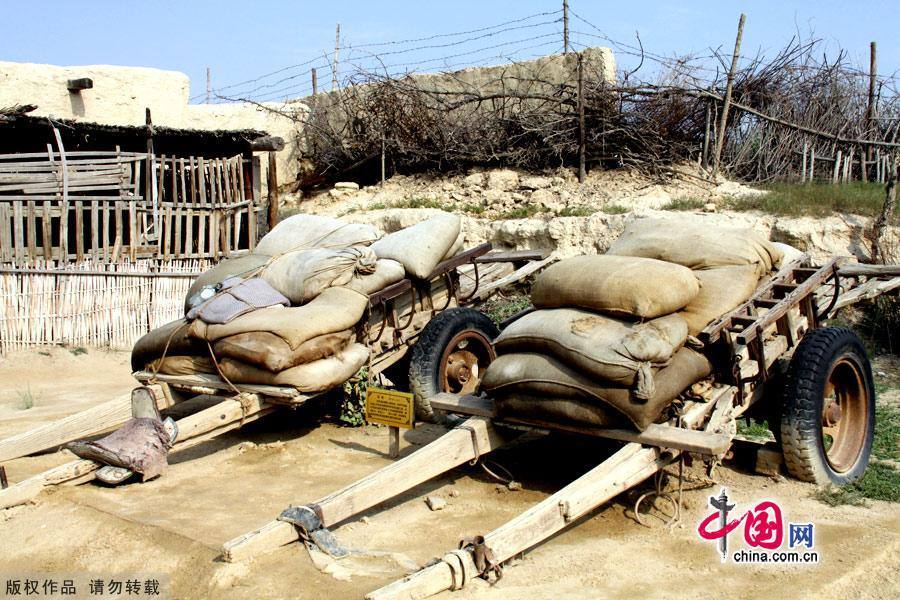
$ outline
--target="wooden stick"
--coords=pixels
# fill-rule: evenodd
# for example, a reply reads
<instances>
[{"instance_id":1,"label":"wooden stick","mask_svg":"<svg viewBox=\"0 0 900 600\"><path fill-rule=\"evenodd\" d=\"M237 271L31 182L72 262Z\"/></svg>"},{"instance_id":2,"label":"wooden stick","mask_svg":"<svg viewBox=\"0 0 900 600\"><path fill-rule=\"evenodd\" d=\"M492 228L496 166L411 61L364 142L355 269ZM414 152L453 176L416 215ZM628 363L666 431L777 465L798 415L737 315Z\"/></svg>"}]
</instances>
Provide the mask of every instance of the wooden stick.
<instances>
[{"instance_id":1,"label":"wooden stick","mask_svg":"<svg viewBox=\"0 0 900 600\"><path fill-rule=\"evenodd\" d=\"M670 462L673 457L657 448L644 448L638 443L629 443L605 461L581 477L512 520L484 536L484 544L492 550L496 562L501 563L545 540L600 505L647 478ZM366 595L366 600L387 600L428 597L447 590L458 589L467 581L479 574L470 550L450 552L439 562L416 573Z\"/></svg>"},{"instance_id":2,"label":"wooden stick","mask_svg":"<svg viewBox=\"0 0 900 600\"><path fill-rule=\"evenodd\" d=\"M323 526L330 527L458 466L475 459L503 445L505 441L492 426L489 419L482 417L471 417L461 425L451 430L440 438L402 459L387 466L313 503L318 507ZM287 523L275 520L254 531L248 533L223 544L223 555L226 561L233 562L253 557L297 540L298 536L295 528Z\"/></svg>"},{"instance_id":3,"label":"wooden stick","mask_svg":"<svg viewBox=\"0 0 900 600\"><path fill-rule=\"evenodd\" d=\"M739 20L738 30L735 43L731 66L727 78L725 95L717 135L716 144L714 150L712 175L714 179L719 170L722 147L724 143L728 114L731 103L731 99L735 74L739 57L744 26L746 19L746 15L742 13Z\"/></svg>"},{"instance_id":4,"label":"wooden stick","mask_svg":"<svg viewBox=\"0 0 900 600\"><path fill-rule=\"evenodd\" d=\"M256 420L276 409L276 406L264 402L256 394L244 394L245 404L237 400L228 400L177 421L179 436L170 453L183 450ZM0 509L25 503L37 496L46 486L63 484L77 485L94 479L96 470L104 465L90 460L78 459L32 477L16 484L0 492Z\"/></svg>"}]
</instances>

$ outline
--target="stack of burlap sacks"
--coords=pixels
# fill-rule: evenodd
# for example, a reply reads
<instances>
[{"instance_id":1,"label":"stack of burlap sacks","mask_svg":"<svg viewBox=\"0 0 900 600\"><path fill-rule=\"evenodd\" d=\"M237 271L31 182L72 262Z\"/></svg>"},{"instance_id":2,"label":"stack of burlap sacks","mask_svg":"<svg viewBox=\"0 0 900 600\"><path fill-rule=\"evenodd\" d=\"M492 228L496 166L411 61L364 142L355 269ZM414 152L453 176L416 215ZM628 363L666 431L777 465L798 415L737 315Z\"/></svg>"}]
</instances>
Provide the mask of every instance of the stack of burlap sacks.
<instances>
[{"instance_id":1,"label":"stack of burlap sacks","mask_svg":"<svg viewBox=\"0 0 900 600\"><path fill-rule=\"evenodd\" d=\"M703 354L691 348L697 341L691 338L712 322L752 296L760 280L782 261L782 250L751 230L712 227L699 219L646 219L634 221L604 255L575 257L558 262L537 277L531 296L536 309L510 324L495 341L498 357L486 370L480 389L495 398L501 414L555 422L609 427L632 426L642 430L662 416L666 408L687 388L710 375L711 365Z\"/></svg>"},{"instance_id":2,"label":"stack of burlap sacks","mask_svg":"<svg viewBox=\"0 0 900 600\"><path fill-rule=\"evenodd\" d=\"M215 285L231 277L260 277L291 301L289 307L280 305L252 310L223 324L183 319L164 325L139 339L132 352L132 369L179 375L199 373L219 374L231 382L291 386L302 392L320 392L336 386L351 378L368 361L370 349L362 343L358 326L368 306L368 296L407 277L426 278L441 261L458 253L463 247L460 218L454 214L442 213L421 223L385 236L371 225L346 223L336 219L312 215L296 215L283 221L262 238L251 254L223 261L197 278L188 293L184 314L191 308L187 302L206 286Z\"/></svg>"}]
</instances>

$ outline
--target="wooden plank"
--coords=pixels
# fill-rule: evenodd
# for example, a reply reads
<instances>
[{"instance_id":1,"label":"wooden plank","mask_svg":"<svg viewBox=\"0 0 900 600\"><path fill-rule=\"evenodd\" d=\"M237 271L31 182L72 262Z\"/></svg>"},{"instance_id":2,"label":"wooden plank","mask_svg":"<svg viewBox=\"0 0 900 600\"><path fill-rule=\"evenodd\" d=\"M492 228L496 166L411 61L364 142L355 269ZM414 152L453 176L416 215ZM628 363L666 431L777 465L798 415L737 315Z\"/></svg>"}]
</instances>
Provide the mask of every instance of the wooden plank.
<instances>
[{"instance_id":1,"label":"wooden plank","mask_svg":"<svg viewBox=\"0 0 900 600\"><path fill-rule=\"evenodd\" d=\"M473 298L481 300L486 298L496 291L514 283L518 282L550 265L557 260L555 256L551 256L539 261L531 262L508 275L500 279L485 286L480 287L476 292Z\"/></svg>"},{"instance_id":2,"label":"wooden plank","mask_svg":"<svg viewBox=\"0 0 900 600\"><path fill-rule=\"evenodd\" d=\"M99 203L93 203L91 206L91 252L93 260L98 260L101 258L100 253L100 227L99 223L100 219Z\"/></svg>"},{"instance_id":3,"label":"wooden plank","mask_svg":"<svg viewBox=\"0 0 900 600\"><path fill-rule=\"evenodd\" d=\"M175 387L195 385L215 389L232 391L232 387L215 375L209 374L179 375L153 374L146 371L135 372L133 377L142 382L149 382L155 380L167 383ZM294 403L301 403L320 394L302 394L294 388L252 384L235 384L238 390L259 394L276 399L290 400Z\"/></svg>"},{"instance_id":4,"label":"wooden plank","mask_svg":"<svg viewBox=\"0 0 900 600\"><path fill-rule=\"evenodd\" d=\"M42 216L41 220L42 232L42 242L44 257L47 260L52 260L53 256L53 252L51 227L52 219L50 214L51 210L51 205L50 201L44 201L42 207ZM0 222L1 222L6 223L0 218ZM0 205L0 209L2 209L3 205Z\"/></svg>"},{"instance_id":5,"label":"wooden plank","mask_svg":"<svg viewBox=\"0 0 900 600\"><path fill-rule=\"evenodd\" d=\"M81 262L84 258L84 224L83 219L84 203L76 199L75 204L75 230L76 252L76 261Z\"/></svg>"},{"instance_id":6,"label":"wooden plank","mask_svg":"<svg viewBox=\"0 0 900 600\"><path fill-rule=\"evenodd\" d=\"M549 256L550 250L521 250L519 251L505 251L491 252L483 256L476 258L474 262L481 263L510 262L515 262L538 261L543 260Z\"/></svg>"},{"instance_id":7,"label":"wooden plank","mask_svg":"<svg viewBox=\"0 0 900 600\"><path fill-rule=\"evenodd\" d=\"M771 293L775 285L792 276L793 270L809 263L809 256L804 254L791 262L782 266L777 273L767 281L761 284L751 298L730 312L711 323L698 334L700 340L707 344L713 343L719 338L722 331L729 326L732 316L746 313L749 308Z\"/></svg>"},{"instance_id":8,"label":"wooden plank","mask_svg":"<svg viewBox=\"0 0 900 600\"><path fill-rule=\"evenodd\" d=\"M0 462L6 461L62 446L65 443L105 432L122 424L131 417L131 392L117 398L58 420L40 426L25 432L0 440ZM156 393L157 406L161 410L169 407L173 404L161 393Z\"/></svg>"},{"instance_id":9,"label":"wooden plank","mask_svg":"<svg viewBox=\"0 0 900 600\"><path fill-rule=\"evenodd\" d=\"M101 227L102 247L103 258L105 262L109 262L111 247L110 233L111 227L112 217L110 213L110 205L107 203L103 203L101 210Z\"/></svg>"},{"instance_id":10,"label":"wooden plank","mask_svg":"<svg viewBox=\"0 0 900 600\"><path fill-rule=\"evenodd\" d=\"M484 536L484 544L491 549L496 563L502 563L545 540L625 490L643 481L674 459L657 448L643 448L636 442L625 446L601 464L517 517ZM442 560L400 580L366 595L366 600L389 600L415 598L425 598L464 584L479 574L470 551L452 552L452 558Z\"/></svg>"},{"instance_id":11,"label":"wooden plank","mask_svg":"<svg viewBox=\"0 0 900 600\"><path fill-rule=\"evenodd\" d=\"M4 262L11 262L14 256L10 233L11 229L11 222L8 205L4 203L0 203L0 259Z\"/></svg>"},{"instance_id":12,"label":"wooden plank","mask_svg":"<svg viewBox=\"0 0 900 600\"><path fill-rule=\"evenodd\" d=\"M735 339L738 344L746 345L760 334L764 329L773 324L789 310L809 296L821 285L823 281L832 276L840 259L833 258L820 268L816 274L811 276L798 286L787 294L782 301L758 319L756 323L737 335Z\"/></svg>"},{"instance_id":13,"label":"wooden plank","mask_svg":"<svg viewBox=\"0 0 900 600\"><path fill-rule=\"evenodd\" d=\"M123 215L124 209L124 202L118 199L115 203L115 245L121 252L121 249L124 245L125 240L124 221ZM115 263L118 257L112 258Z\"/></svg>"},{"instance_id":14,"label":"wooden plank","mask_svg":"<svg viewBox=\"0 0 900 600\"><path fill-rule=\"evenodd\" d=\"M15 259L18 263L24 260L26 252L24 238L24 224L22 202L15 202L12 204L13 212L13 226L14 248Z\"/></svg>"},{"instance_id":15,"label":"wooden plank","mask_svg":"<svg viewBox=\"0 0 900 600\"><path fill-rule=\"evenodd\" d=\"M28 252L28 261L34 261L38 256L36 246L36 203L32 201L28 201L26 208L27 236Z\"/></svg>"},{"instance_id":16,"label":"wooden plank","mask_svg":"<svg viewBox=\"0 0 900 600\"><path fill-rule=\"evenodd\" d=\"M456 467L500 447L506 441L486 419L481 417L472 417L434 441L409 455L313 503L325 527L331 527L378 504ZM248 559L298 539L296 529L288 523L273 521L260 528L225 543L223 553L225 560L232 562Z\"/></svg>"},{"instance_id":17,"label":"wooden plank","mask_svg":"<svg viewBox=\"0 0 900 600\"><path fill-rule=\"evenodd\" d=\"M217 436L256 420L277 408L262 401L255 395L249 394L245 398L245 405L236 400L228 400L177 421L180 436L170 452L175 452L190 448ZM39 474L0 491L0 509L25 503L36 497L46 486L64 484L75 485L93 480L95 471L102 466L98 462L78 459Z\"/></svg>"},{"instance_id":18,"label":"wooden plank","mask_svg":"<svg viewBox=\"0 0 900 600\"><path fill-rule=\"evenodd\" d=\"M198 244L197 252L202 255L206 253L207 247L206 239L207 221L209 213L206 211L199 211L198 234L197 240ZM207 193L205 179L205 167L203 157L198 157L198 164L199 198L201 207L207 207Z\"/></svg>"}]
</instances>

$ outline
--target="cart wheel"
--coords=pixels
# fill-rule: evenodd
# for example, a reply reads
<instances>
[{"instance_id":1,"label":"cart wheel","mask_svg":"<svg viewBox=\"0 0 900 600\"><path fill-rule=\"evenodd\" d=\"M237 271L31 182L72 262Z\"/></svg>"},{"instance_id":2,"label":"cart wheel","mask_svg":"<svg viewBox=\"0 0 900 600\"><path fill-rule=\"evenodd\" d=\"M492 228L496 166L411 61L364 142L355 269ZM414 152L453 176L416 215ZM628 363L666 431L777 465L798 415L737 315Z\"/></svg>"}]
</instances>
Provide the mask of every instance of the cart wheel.
<instances>
[{"instance_id":1,"label":"cart wheel","mask_svg":"<svg viewBox=\"0 0 900 600\"><path fill-rule=\"evenodd\" d=\"M870 363L861 340L847 328L828 327L811 331L803 337L789 365L785 383L784 403L781 421L781 439L787 469L794 477L821 485L829 484L844 485L859 479L867 467L873 439L875 418L875 395Z\"/></svg>"},{"instance_id":2,"label":"cart wheel","mask_svg":"<svg viewBox=\"0 0 900 600\"><path fill-rule=\"evenodd\" d=\"M415 397L417 418L433 421L434 415L429 399L438 393L447 392L461 394L473 393L477 388L481 375L496 355L491 343L500 331L489 318L480 312L469 308L453 308L441 312L426 325L412 351L409 372L410 389Z\"/></svg>"}]
</instances>

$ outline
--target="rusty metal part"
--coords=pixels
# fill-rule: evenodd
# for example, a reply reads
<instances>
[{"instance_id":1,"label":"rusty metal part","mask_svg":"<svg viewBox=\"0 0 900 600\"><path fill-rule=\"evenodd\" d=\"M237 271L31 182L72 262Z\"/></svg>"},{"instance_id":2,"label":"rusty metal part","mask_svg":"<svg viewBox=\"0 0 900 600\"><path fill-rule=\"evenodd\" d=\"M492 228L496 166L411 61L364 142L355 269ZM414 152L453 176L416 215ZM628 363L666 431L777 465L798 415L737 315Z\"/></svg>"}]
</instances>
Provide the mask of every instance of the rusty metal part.
<instances>
[{"instance_id":1,"label":"rusty metal part","mask_svg":"<svg viewBox=\"0 0 900 600\"><path fill-rule=\"evenodd\" d=\"M468 329L459 333L451 339L444 351L439 366L441 390L448 393L467 394L474 393L484 371L496 355L490 341L480 332L473 329Z\"/></svg>"},{"instance_id":2,"label":"rusty metal part","mask_svg":"<svg viewBox=\"0 0 900 600\"><path fill-rule=\"evenodd\" d=\"M857 461L864 448L869 417L868 406L870 401L864 375L864 367L853 357L848 355L840 358L834 363L828 376L824 392L821 420L822 428L822 441L828 463L837 472L841 473L849 471Z\"/></svg>"}]
</instances>

